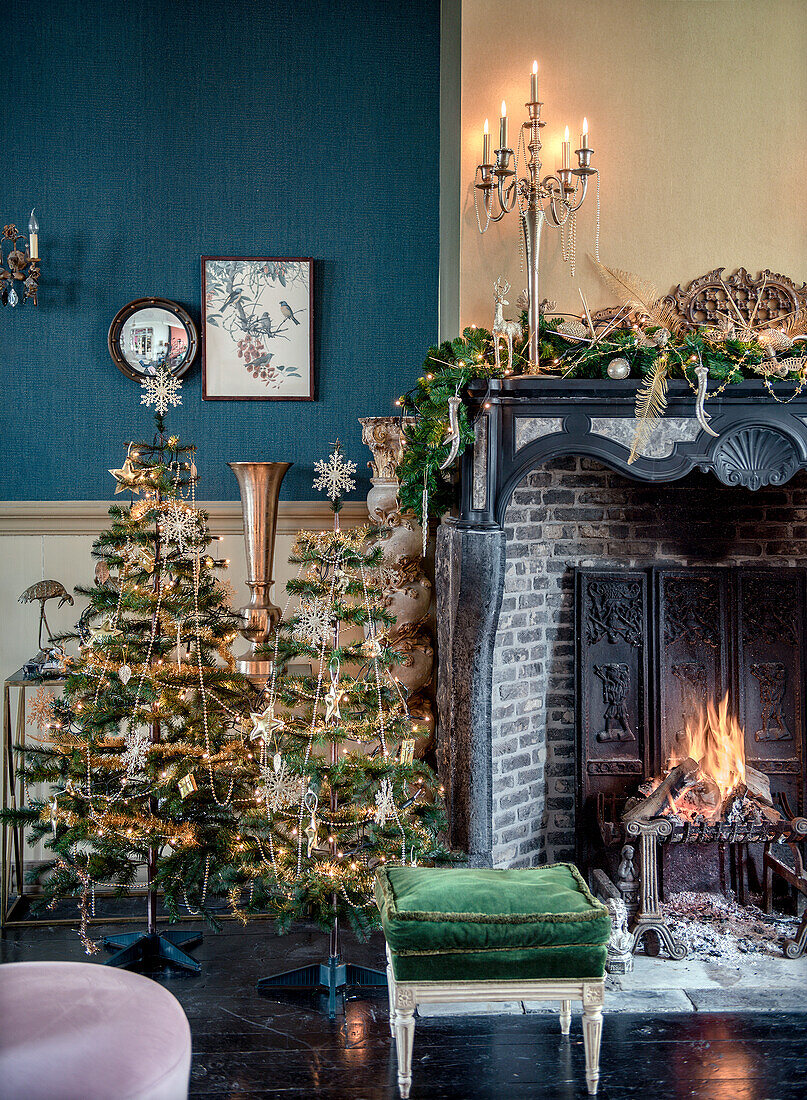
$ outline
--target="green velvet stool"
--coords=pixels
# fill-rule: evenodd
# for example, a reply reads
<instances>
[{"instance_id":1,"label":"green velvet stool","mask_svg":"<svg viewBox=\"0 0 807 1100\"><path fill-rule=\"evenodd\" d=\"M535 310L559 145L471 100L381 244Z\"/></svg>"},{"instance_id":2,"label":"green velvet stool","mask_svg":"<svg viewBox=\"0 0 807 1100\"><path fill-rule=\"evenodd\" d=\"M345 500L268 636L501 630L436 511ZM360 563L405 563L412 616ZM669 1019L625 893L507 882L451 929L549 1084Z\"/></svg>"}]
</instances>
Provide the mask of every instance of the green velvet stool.
<instances>
[{"instance_id":1,"label":"green velvet stool","mask_svg":"<svg viewBox=\"0 0 807 1100\"><path fill-rule=\"evenodd\" d=\"M466 1001L548 1000L560 1002L561 1031L569 1035L572 1000L581 1000L588 1093L596 1093L598 1082L606 949L611 929L608 910L594 899L577 869L569 863L530 869L510 870L390 867L378 872L375 891L387 945L391 1032L396 1041L400 1095L409 1097L414 1031L414 1012L418 1004Z\"/></svg>"}]
</instances>

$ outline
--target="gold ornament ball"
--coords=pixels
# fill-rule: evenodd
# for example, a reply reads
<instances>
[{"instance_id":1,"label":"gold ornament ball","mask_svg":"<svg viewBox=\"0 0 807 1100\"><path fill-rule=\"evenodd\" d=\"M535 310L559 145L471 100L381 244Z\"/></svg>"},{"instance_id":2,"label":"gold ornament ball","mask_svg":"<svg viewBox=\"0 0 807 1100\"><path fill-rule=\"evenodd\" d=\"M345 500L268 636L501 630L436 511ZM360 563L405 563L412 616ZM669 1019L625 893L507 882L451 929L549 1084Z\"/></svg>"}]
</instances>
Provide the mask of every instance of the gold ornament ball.
<instances>
[{"instance_id":1,"label":"gold ornament ball","mask_svg":"<svg viewBox=\"0 0 807 1100\"><path fill-rule=\"evenodd\" d=\"M610 379L621 380L627 378L630 373L630 363L625 359L620 357L612 360L607 367L607 373Z\"/></svg>"}]
</instances>

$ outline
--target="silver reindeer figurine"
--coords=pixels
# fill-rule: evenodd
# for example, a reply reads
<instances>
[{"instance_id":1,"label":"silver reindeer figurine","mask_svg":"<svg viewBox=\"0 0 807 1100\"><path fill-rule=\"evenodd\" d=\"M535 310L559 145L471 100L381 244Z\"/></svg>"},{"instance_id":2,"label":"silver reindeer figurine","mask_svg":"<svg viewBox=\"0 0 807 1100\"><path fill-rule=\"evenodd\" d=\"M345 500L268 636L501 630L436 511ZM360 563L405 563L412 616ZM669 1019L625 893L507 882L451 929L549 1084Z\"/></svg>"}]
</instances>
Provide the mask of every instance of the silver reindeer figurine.
<instances>
[{"instance_id":1,"label":"silver reindeer figurine","mask_svg":"<svg viewBox=\"0 0 807 1100\"><path fill-rule=\"evenodd\" d=\"M503 285L500 277L494 284L495 306L495 316L492 331L494 343L495 363L497 370L501 368L500 351L500 339L504 338L507 343L508 358L507 365L512 371L513 355L513 340L522 338L521 322L503 319L503 307L509 304L505 296L510 288L510 283L505 280Z\"/></svg>"}]
</instances>

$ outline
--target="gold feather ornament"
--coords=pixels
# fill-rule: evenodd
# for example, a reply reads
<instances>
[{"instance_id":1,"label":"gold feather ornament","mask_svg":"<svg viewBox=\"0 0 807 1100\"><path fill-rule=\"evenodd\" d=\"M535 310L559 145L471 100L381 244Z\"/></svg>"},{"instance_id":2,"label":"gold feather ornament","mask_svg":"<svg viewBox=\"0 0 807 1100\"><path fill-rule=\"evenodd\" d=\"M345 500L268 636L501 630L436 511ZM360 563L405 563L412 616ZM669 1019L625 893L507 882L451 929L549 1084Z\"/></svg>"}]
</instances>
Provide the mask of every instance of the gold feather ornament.
<instances>
[{"instance_id":1,"label":"gold feather ornament","mask_svg":"<svg viewBox=\"0 0 807 1100\"><path fill-rule=\"evenodd\" d=\"M585 339L589 336L589 330L579 321L566 321L557 326L556 330L557 334L568 340L575 342Z\"/></svg>"},{"instance_id":2,"label":"gold feather ornament","mask_svg":"<svg viewBox=\"0 0 807 1100\"><path fill-rule=\"evenodd\" d=\"M592 258L602 279L615 296L633 311L641 313L648 317L650 324L665 329L674 336L681 328L681 319L671 306L663 301L663 297L652 283L624 270L609 267Z\"/></svg>"},{"instance_id":3,"label":"gold feather ornament","mask_svg":"<svg viewBox=\"0 0 807 1100\"><path fill-rule=\"evenodd\" d=\"M651 437L658 420L663 416L667 406L668 372L668 361L666 353L662 353L658 357L645 377L637 393L635 410L637 423L627 464L633 464Z\"/></svg>"}]
</instances>

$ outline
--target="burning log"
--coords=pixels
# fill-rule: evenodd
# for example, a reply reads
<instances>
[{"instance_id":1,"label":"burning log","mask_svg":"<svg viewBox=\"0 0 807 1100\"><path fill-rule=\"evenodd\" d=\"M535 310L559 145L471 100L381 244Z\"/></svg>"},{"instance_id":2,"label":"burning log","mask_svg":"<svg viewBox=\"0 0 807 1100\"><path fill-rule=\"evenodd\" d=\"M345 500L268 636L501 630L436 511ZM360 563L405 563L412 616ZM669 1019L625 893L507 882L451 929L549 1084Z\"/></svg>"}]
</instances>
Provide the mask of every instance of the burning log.
<instances>
[{"instance_id":1,"label":"burning log","mask_svg":"<svg viewBox=\"0 0 807 1100\"><path fill-rule=\"evenodd\" d=\"M746 761L745 768L745 783L750 794L760 801L769 805L773 805L771 794L770 779L766 774L752 767Z\"/></svg>"},{"instance_id":2,"label":"burning log","mask_svg":"<svg viewBox=\"0 0 807 1100\"><path fill-rule=\"evenodd\" d=\"M642 802L625 812L622 818L623 822L634 821L648 821L659 814L668 804L668 799L674 799L688 784L698 774L699 762L689 757L672 769L665 778Z\"/></svg>"}]
</instances>

